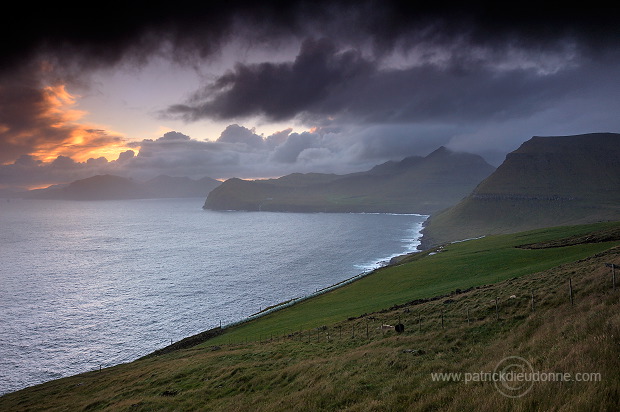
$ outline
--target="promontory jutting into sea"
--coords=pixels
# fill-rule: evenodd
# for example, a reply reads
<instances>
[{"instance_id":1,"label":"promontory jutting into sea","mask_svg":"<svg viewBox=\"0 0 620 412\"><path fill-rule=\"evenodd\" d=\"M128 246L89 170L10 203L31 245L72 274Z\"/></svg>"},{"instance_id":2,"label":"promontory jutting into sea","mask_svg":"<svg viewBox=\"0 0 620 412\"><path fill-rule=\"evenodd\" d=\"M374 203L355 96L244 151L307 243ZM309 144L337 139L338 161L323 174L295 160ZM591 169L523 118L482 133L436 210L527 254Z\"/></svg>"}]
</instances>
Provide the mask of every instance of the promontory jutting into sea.
<instances>
[{"instance_id":1,"label":"promontory jutting into sea","mask_svg":"<svg viewBox=\"0 0 620 412\"><path fill-rule=\"evenodd\" d=\"M0 394L53 379L133 360L180 339L213 327L242 319L267 307L289 299L304 296L370 269L391 256L416 250L424 215L371 214L218 212L201 210L204 198L88 202L13 199L9 202L3 200L0 222L2 229L0 306L5 330L0 347Z\"/></svg>"}]
</instances>

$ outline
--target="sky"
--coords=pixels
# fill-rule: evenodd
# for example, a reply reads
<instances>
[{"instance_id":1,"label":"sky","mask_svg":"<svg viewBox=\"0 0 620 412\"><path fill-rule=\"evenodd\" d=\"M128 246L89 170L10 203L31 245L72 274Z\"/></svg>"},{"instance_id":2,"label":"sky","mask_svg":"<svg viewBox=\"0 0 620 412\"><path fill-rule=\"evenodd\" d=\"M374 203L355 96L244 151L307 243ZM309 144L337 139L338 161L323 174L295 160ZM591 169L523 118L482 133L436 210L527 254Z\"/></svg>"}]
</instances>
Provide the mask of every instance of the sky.
<instances>
[{"instance_id":1,"label":"sky","mask_svg":"<svg viewBox=\"0 0 620 412\"><path fill-rule=\"evenodd\" d=\"M595 132L620 132L620 28L615 7L596 4L552 8L538 3L421 3L413 1L236 1L195 3L182 1L106 3L77 9L75 5L18 5L0 31L0 142L0 190L34 189L106 173L146 180L159 175L218 178L269 178L296 172L346 173L365 170L385 161L426 155L442 145L452 150L477 153L497 167L508 153L533 136L570 135Z\"/></svg>"}]
</instances>

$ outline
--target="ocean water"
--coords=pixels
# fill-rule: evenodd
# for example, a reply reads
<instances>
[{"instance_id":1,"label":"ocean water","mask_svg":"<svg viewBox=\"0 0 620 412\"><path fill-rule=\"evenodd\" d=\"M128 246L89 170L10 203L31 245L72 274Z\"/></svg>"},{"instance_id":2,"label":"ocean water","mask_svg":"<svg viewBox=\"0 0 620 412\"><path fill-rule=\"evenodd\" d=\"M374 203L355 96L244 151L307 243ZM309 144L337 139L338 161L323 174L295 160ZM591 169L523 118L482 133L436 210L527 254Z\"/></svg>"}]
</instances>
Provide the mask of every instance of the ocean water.
<instances>
[{"instance_id":1,"label":"ocean water","mask_svg":"<svg viewBox=\"0 0 620 412\"><path fill-rule=\"evenodd\" d=\"M373 268L393 256L417 250L424 215L242 212L219 212L202 210L203 199L156 199L146 200L79 202L44 200L13 200L0 202L0 394L54 379L133 360L181 339L211 328L241 320L265 307L293 298L304 296Z\"/></svg>"}]
</instances>

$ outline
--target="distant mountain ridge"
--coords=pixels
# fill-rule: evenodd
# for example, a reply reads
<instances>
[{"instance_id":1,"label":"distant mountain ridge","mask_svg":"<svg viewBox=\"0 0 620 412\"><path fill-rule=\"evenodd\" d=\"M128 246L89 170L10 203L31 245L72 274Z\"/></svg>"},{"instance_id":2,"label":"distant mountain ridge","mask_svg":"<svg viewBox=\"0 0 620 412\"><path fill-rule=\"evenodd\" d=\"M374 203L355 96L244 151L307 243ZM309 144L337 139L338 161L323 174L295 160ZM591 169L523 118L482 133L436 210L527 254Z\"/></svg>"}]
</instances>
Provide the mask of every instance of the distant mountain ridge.
<instances>
[{"instance_id":1,"label":"distant mountain ridge","mask_svg":"<svg viewBox=\"0 0 620 412\"><path fill-rule=\"evenodd\" d=\"M378 165L367 171L343 175L312 173L306 174L294 173L277 179L255 180L230 179L209 193L204 205L204 209L229 210L307 212L380 212L429 214L453 205L465 196L483 179L496 169L478 155L453 152L442 146L427 156L408 157L398 162L391 161Z\"/></svg>"},{"instance_id":2,"label":"distant mountain ridge","mask_svg":"<svg viewBox=\"0 0 620 412\"><path fill-rule=\"evenodd\" d=\"M87 200L112 200L129 199L162 198L204 197L222 182L206 177L198 180L194 180L186 177L173 177L161 175L143 183L137 182L131 179L113 175L97 175L89 178L77 180L67 185L57 185L44 189L32 190L23 196L38 199Z\"/></svg>"},{"instance_id":3,"label":"distant mountain ridge","mask_svg":"<svg viewBox=\"0 0 620 412\"><path fill-rule=\"evenodd\" d=\"M426 247L445 242L495 233L509 233L542 227L578 224L620 219L620 134L608 133L593 133L572 136L534 137L522 144L518 149L507 155L505 160L492 175L483 181L463 201L451 208L431 217L427 222L424 231L423 243Z\"/></svg>"}]
</instances>

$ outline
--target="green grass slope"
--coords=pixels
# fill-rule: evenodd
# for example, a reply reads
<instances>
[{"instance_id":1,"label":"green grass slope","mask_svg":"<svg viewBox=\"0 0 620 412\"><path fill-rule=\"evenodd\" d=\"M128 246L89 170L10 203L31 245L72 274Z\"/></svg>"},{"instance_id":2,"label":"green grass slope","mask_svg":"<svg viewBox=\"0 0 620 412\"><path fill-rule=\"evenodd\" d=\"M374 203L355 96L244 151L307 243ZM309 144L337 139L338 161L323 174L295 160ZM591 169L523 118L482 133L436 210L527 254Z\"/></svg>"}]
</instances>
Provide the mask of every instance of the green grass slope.
<instances>
[{"instance_id":1,"label":"green grass slope","mask_svg":"<svg viewBox=\"0 0 620 412\"><path fill-rule=\"evenodd\" d=\"M568 227L547 228L519 234L490 236L484 239L447 245L438 252L431 250L409 256L410 261L402 264L383 268L368 276L351 284L249 323L232 328L213 340L216 344L231 341L256 340L267 336L294 332L300 328L312 328L350 317L355 317L415 300L445 294L458 289L465 289L533 273L586 257L609 247L609 243L585 243L562 248L551 248L536 250L516 248L524 244L548 241L610 228L614 228L616 242L620 244L620 223L599 224Z\"/></svg>"},{"instance_id":2,"label":"green grass slope","mask_svg":"<svg viewBox=\"0 0 620 412\"><path fill-rule=\"evenodd\" d=\"M0 397L0 410L20 411L27 410L186 411L201 410L251 411L320 410L388 411L409 410L614 410L620 401L620 360L616 354L620 339L620 279L616 290L612 288L610 270L604 263L620 264L620 222L605 224L554 228L453 244L441 249L405 258L401 265L382 269L361 280L333 292L229 330L222 335L195 347L42 384ZM589 381L535 382L526 391L509 393L513 398L502 395L492 381L469 382L437 379L437 373L465 373L492 372L508 355L524 358L534 371L575 375L583 373L598 374ZM379 329L381 324L395 324L400 321L406 329L402 334ZM573 302L568 295L568 278L573 286Z\"/></svg>"},{"instance_id":3,"label":"green grass slope","mask_svg":"<svg viewBox=\"0 0 620 412\"><path fill-rule=\"evenodd\" d=\"M426 223L423 242L426 247L451 241L496 233L510 233L548 226L571 225L620 219L620 134L600 133L574 136L550 137L535 137L507 156L505 161L495 172L476 187L472 193L456 205L433 216Z\"/></svg>"}]
</instances>

